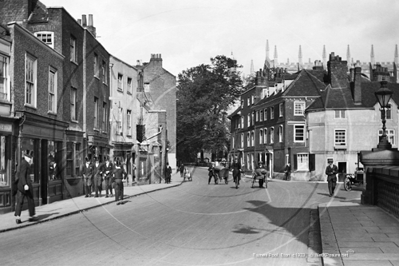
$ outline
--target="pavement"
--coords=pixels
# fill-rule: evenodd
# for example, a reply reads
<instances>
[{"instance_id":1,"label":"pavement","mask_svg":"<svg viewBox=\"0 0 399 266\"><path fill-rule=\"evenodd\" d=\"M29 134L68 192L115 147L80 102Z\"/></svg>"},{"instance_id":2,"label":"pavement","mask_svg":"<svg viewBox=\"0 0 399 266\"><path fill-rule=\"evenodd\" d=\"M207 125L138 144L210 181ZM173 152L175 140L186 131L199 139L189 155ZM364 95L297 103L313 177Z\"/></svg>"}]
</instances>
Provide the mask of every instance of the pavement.
<instances>
[{"instance_id":1,"label":"pavement","mask_svg":"<svg viewBox=\"0 0 399 266\"><path fill-rule=\"evenodd\" d=\"M2 214L0 214L0 233L38 224L81 212L109 204L115 204L115 196L106 198L104 194L100 197L95 198L92 192L92 197L85 198L85 196L80 196L55 202L48 204L35 207L36 214L35 221L29 221L28 210L23 210L21 216L22 223L16 225L16 220L13 212ZM184 182L179 173L173 173L169 184L162 183L130 186L124 186L124 200L133 197L181 185Z\"/></svg>"},{"instance_id":2,"label":"pavement","mask_svg":"<svg viewBox=\"0 0 399 266\"><path fill-rule=\"evenodd\" d=\"M322 257L323 265L346 266L365 266L369 265L378 266L399 266L399 219L393 216L378 206L360 204L360 199L349 201L350 202L339 199L318 205L321 234L322 252Z\"/></svg>"}]
</instances>

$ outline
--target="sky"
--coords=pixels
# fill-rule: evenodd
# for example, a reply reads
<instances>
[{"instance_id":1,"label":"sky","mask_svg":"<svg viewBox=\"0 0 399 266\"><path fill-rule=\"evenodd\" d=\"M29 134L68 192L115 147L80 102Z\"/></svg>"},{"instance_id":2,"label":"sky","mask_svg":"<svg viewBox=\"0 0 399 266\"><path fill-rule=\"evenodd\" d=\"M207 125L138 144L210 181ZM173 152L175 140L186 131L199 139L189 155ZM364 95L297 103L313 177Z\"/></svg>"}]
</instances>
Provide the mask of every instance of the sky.
<instances>
[{"instance_id":1,"label":"sky","mask_svg":"<svg viewBox=\"0 0 399 266\"><path fill-rule=\"evenodd\" d=\"M64 7L71 16L78 19L85 15L93 14L93 23L96 28L98 39L109 53L129 64L135 65L137 61L148 62L152 54L161 54L164 68L177 77L183 70L203 64L210 64L210 59L218 55L223 55L236 58L238 64L244 66L239 70L246 75L250 74L252 60L255 71L263 67L266 56L266 40L269 44L269 57L273 59L276 46L279 62L298 62L299 45L301 46L303 62L322 60L323 44L328 55L332 52L346 60L347 48L349 44L351 57L355 61L370 62L371 46L373 45L376 62L393 62L394 58L395 45L399 43L399 1L395 0L224 0L86 0L39 0L48 7Z\"/></svg>"}]
</instances>

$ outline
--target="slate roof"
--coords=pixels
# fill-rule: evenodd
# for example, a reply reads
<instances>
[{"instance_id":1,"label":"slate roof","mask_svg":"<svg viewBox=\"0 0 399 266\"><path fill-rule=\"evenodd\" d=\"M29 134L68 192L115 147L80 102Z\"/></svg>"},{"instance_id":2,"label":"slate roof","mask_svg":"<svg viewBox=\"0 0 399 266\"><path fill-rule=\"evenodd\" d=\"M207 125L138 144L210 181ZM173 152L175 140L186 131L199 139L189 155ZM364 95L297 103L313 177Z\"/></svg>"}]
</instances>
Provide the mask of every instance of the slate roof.
<instances>
[{"instance_id":1,"label":"slate roof","mask_svg":"<svg viewBox=\"0 0 399 266\"><path fill-rule=\"evenodd\" d=\"M320 96L320 92L326 88L326 84L313 74L316 74L320 76L324 76L323 71L314 71L304 69L294 75L297 77L294 80L284 91L280 91L274 94L270 95L270 96L259 101L254 107L261 105L265 103L270 102L280 97L302 97L311 96L316 97Z\"/></svg>"},{"instance_id":2,"label":"slate roof","mask_svg":"<svg viewBox=\"0 0 399 266\"><path fill-rule=\"evenodd\" d=\"M308 112L329 109L351 109L368 108L372 108L377 102L376 98L374 93L381 87L380 82L361 82L361 103L356 105L354 104L353 97L352 93L353 83L348 83L348 88L332 88L329 85L326 90L321 93L321 97L317 99L314 103L309 106L306 111ZM388 88L394 92L392 99L395 103L399 104L399 84L393 83L388 83Z\"/></svg>"}]
</instances>

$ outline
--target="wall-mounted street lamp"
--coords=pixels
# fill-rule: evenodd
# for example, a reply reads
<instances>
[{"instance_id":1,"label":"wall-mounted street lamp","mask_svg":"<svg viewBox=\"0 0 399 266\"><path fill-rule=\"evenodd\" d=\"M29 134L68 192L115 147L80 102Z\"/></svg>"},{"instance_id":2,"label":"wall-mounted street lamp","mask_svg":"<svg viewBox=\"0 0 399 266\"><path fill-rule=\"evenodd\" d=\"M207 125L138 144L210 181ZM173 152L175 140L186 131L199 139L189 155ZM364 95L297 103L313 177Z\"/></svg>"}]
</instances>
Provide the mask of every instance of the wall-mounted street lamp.
<instances>
[{"instance_id":1,"label":"wall-mounted street lamp","mask_svg":"<svg viewBox=\"0 0 399 266\"><path fill-rule=\"evenodd\" d=\"M389 143L386 133L386 109L390 107L390 106L389 102L392 97L393 92L387 88L387 81L382 81L380 82L381 86L379 90L375 92L375 95L380 105L381 109L381 117L383 125L382 130L382 138L381 136L378 146L377 144L377 149L391 149L392 147L391 143Z\"/></svg>"}]
</instances>

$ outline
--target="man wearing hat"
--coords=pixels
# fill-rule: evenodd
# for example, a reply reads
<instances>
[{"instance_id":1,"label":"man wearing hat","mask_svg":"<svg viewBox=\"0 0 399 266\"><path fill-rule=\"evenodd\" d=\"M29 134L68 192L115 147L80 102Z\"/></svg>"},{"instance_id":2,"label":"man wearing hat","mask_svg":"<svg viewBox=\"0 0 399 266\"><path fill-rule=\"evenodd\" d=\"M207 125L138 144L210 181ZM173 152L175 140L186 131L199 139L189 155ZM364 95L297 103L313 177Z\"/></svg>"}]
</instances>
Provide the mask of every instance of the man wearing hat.
<instances>
[{"instance_id":1,"label":"man wearing hat","mask_svg":"<svg viewBox=\"0 0 399 266\"><path fill-rule=\"evenodd\" d=\"M93 166L93 178L95 197L101 196L102 174L102 168L103 168L99 161L99 157L95 157L95 162Z\"/></svg>"},{"instance_id":2,"label":"man wearing hat","mask_svg":"<svg viewBox=\"0 0 399 266\"><path fill-rule=\"evenodd\" d=\"M93 167L88 157L86 157L85 160L86 161L82 169L82 175L84 179L84 183L85 197L91 197L91 189L93 178Z\"/></svg>"},{"instance_id":3,"label":"man wearing hat","mask_svg":"<svg viewBox=\"0 0 399 266\"><path fill-rule=\"evenodd\" d=\"M115 194L115 200L117 203L117 205L121 204L117 201L122 200L123 200L123 192L124 194L123 187L123 180L126 179L127 175L126 171L121 167L121 163L118 159L115 164L115 168L113 171L112 183L114 184Z\"/></svg>"},{"instance_id":4,"label":"man wearing hat","mask_svg":"<svg viewBox=\"0 0 399 266\"><path fill-rule=\"evenodd\" d=\"M103 169L102 170L105 184L106 198L107 198L109 194L107 193L110 192L111 197L113 196L111 182L112 184L111 180L113 171L113 166L110 160L109 156L106 157L106 161L103 165Z\"/></svg>"},{"instance_id":5,"label":"man wearing hat","mask_svg":"<svg viewBox=\"0 0 399 266\"><path fill-rule=\"evenodd\" d=\"M328 182L329 194L331 198L334 194L334 192L336 185L337 179L336 175L338 172L338 168L337 166L333 164L333 159L329 158L331 159L328 159L328 165L326 168L325 173L327 176L327 180Z\"/></svg>"},{"instance_id":6,"label":"man wearing hat","mask_svg":"<svg viewBox=\"0 0 399 266\"><path fill-rule=\"evenodd\" d=\"M20 219L23 203L26 196L28 204L29 216L30 216L29 221L34 221L35 207L33 197L33 189L29 173L33 158L32 157L33 152L29 150L25 150L23 153L23 159L22 159L17 172L17 178L16 182L17 186L16 203L15 215L16 217L16 223L19 224L21 223L21 217Z\"/></svg>"}]
</instances>

